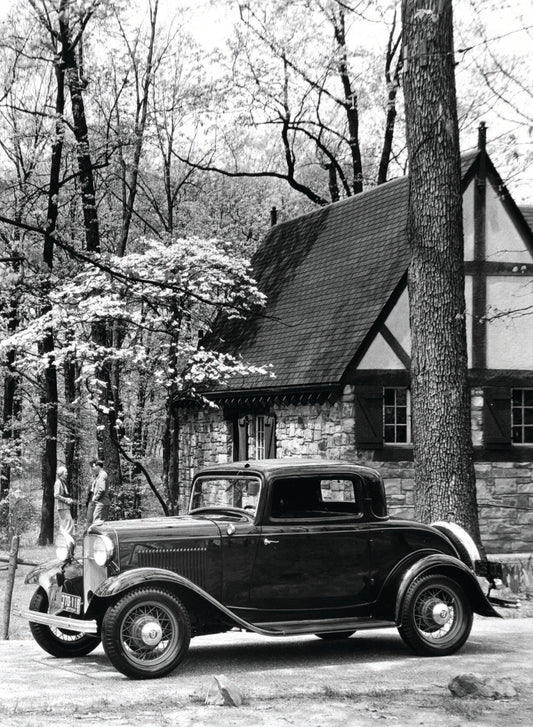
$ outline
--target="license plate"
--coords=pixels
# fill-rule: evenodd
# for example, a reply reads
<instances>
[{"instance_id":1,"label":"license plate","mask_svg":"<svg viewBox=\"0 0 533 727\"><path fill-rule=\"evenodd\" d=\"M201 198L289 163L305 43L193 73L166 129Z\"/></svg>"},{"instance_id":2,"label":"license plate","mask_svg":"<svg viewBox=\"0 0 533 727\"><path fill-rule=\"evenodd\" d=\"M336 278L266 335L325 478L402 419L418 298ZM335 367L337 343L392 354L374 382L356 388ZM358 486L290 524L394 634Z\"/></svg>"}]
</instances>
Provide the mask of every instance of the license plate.
<instances>
[{"instance_id":1,"label":"license plate","mask_svg":"<svg viewBox=\"0 0 533 727\"><path fill-rule=\"evenodd\" d=\"M61 593L61 609L64 611L76 614L81 614L81 597L79 596L66 593Z\"/></svg>"}]
</instances>

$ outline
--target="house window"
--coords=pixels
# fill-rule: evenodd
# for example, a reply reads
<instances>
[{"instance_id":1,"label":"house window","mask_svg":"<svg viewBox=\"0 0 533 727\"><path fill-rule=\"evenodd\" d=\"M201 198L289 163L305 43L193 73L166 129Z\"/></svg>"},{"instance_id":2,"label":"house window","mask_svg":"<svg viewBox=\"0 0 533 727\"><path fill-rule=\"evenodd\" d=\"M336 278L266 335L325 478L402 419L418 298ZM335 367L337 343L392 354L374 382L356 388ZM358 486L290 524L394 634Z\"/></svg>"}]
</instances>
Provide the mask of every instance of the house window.
<instances>
[{"instance_id":1,"label":"house window","mask_svg":"<svg viewBox=\"0 0 533 727\"><path fill-rule=\"evenodd\" d=\"M260 460L265 458L265 421L266 417L263 415L257 415L255 418L255 450L256 454L255 459Z\"/></svg>"},{"instance_id":2,"label":"house window","mask_svg":"<svg viewBox=\"0 0 533 727\"><path fill-rule=\"evenodd\" d=\"M409 444L411 440L410 391L404 387L385 387L383 391L383 433L384 443L389 444Z\"/></svg>"},{"instance_id":3,"label":"house window","mask_svg":"<svg viewBox=\"0 0 533 727\"><path fill-rule=\"evenodd\" d=\"M513 444L533 444L533 388L520 389L516 388L512 390L511 422L512 438Z\"/></svg>"},{"instance_id":4,"label":"house window","mask_svg":"<svg viewBox=\"0 0 533 727\"><path fill-rule=\"evenodd\" d=\"M250 414L235 418L233 428L233 459L243 461L250 459L264 459L276 457L276 420L273 415L261 414Z\"/></svg>"}]
</instances>

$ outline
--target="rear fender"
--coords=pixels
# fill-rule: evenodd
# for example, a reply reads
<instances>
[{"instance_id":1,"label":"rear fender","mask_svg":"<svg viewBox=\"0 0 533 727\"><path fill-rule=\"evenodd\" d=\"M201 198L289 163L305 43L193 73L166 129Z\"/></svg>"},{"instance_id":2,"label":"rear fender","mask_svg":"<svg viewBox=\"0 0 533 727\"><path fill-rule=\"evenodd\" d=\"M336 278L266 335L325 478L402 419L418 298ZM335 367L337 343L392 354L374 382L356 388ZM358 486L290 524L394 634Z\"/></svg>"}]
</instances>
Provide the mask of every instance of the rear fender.
<instances>
[{"instance_id":1,"label":"rear fender","mask_svg":"<svg viewBox=\"0 0 533 727\"><path fill-rule=\"evenodd\" d=\"M399 624L402 605L407 591L412 582L418 577L422 575L439 574L448 576L460 584L470 600L474 612L484 616L501 617L490 604L472 570L459 559L443 554L433 554L425 557L413 564L402 574L398 584L397 591L395 613L395 622Z\"/></svg>"}]
</instances>

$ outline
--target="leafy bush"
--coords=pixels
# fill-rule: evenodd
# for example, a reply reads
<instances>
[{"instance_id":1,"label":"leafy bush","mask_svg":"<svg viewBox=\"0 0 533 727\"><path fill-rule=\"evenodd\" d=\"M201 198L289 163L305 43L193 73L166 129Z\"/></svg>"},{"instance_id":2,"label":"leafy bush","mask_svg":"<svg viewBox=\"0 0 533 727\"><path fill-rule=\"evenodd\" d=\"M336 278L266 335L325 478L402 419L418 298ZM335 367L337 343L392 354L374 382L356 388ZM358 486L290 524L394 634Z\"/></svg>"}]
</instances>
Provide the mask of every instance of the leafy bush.
<instances>
[{"instance_id":1,"label":"leafy bush","mask_svg":"<svg viewBox=\"0 0 533 727\"><path fill-rule=\"evenodd\" d=\"M27 531L34 521L35 517L35 510L28 497L19 490L12 490L7 497L0 502L0 544L8 547L14 534L22 534Z\"/></svg>"}]
</instances>

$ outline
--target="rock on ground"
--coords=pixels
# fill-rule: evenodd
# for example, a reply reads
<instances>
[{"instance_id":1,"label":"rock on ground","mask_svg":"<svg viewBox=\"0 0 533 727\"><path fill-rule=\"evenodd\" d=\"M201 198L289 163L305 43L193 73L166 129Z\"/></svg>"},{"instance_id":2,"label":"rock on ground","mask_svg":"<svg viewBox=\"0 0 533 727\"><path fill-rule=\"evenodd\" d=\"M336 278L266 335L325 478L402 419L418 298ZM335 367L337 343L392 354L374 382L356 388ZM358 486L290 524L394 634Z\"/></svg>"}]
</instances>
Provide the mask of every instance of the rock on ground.
<instances>
[{"instance_id":1,"label":"rock on ground","mask_svg":"<svg viewBox=\"0 0 533 727\"><path fill-rule=\"evenodd\" d=\"M458 675L449 682L448 687L455 696L462 697L473 697L491 699L507 699L517 697L517 691L511 683L509 679L498 679L494 677L484 677L476 673L467 673Z\"/></svg>"}]
</instances>

